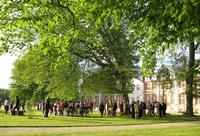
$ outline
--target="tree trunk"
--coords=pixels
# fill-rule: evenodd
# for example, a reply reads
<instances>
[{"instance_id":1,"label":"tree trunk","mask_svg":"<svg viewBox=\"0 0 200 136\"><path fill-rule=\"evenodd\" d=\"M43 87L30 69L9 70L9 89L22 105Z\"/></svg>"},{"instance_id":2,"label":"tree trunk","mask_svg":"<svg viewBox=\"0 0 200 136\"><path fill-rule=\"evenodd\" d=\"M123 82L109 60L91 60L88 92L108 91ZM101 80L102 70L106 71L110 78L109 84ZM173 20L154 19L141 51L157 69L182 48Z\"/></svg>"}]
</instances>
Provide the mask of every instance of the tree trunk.
<instances>
[{"instance_id":1,"label":"tree trunk","mask_svg":"<svg viewBox=\"0 0 200 136\"><path fill-rule=\"evenodd\" d=\"M194 74L193 69L195 62L195 53L194 40L191 44L190 42L189 53L189 73L186 79L186 99L187 103L186 108L186 115L189 116L193 116L193 90Z\"/></svg>"},{"instance_id":2,"label":"tree trunk","mask_svg":"<svg viewBox=\"0 0 200 136\"><path fill-rule=\"evenodd\" d=\"M163 99L162 97L162 102L166 102L165 97L165 90L163 88L163 97L162 95Z\"/></svg>"},{"instance_id":3,"label":"tree trunk","mask_svg":"<svg viewBox=\"0 0 200 136\"><path fill-rule=\"evenodd\" d=\"M123 76L122 79L121 84L122 82L122 88L121 88L123 93L123 97L126 104L127 101L129 104L129 99L127 91L127 85L126 87L127 81L125 76Z\"/></svg>"},{"instance_id":4,"label":"tree trunk","mask_svg":"<svg viewBox=\"0 0 200 136\"><path fill-rule=\"evenodd\" d=\"M123 97L125 101L125 103L129 103L129 98L127 93L125 93L124 92Z\"/></svg>"}]
</instances>

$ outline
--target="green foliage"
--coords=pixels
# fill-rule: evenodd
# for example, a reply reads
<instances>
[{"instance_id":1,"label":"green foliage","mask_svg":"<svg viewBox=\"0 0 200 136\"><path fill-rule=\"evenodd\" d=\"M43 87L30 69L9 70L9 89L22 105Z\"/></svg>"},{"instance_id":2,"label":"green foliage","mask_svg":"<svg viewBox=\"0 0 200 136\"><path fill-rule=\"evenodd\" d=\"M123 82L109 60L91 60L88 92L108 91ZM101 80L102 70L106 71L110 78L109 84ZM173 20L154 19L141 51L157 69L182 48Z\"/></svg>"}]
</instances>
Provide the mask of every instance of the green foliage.
<instances>
[{"instance_id":1,"label":"green foliage","mask_svg":"<svg viewBox=\"0 0 200 136\"><path fill-rule=\"evenodd\" d=\"M49 85L46 90L48 91L50 97L51 97L63 100L72 100L77 99L78 87L78 83L80 76L80 70L78 66L73 66L73 64L63 63L63 64L59 66L60 67L56 69L55 68L54 73L49 83Z\"/></svg>"},{"instance_id":2,"label":"green foliage","mask_svg":"<svg viewBox=\"0 0 200 136\"><path fill-rule=\"evenodd\" d=\"M26 103L26 110L28 113L28 118L30 119L34 118L32 116L32 112L33 102L30 98L30 100L27 100Z\"/></svg>"},{"instance_id":3,"label":"green foliage","mask_svg":"<svg viewBox=\"0 0 200 136\"><path fill-rule=\"evenodd\" d=\"M9 97L9 96L8 93L9 95L9 90L5 89L0 89L0 101L3 101Z\"/></svg>"},{"instance_id":4,"label":"green foliage","mask_svg":"<svg viewBox=\"0 0 200 136\"><path fill-rule=\"evenodd\" d=\"M121 89L122 93L127 93L127 86L136 73L135 66L139 59L137 52L138 48L135 36L136 30L131 36L129 27L128 12L125 8L128 8L132 2L128 1L120 2L118 0L110 1L89 1L85 0L65 1L56 0L54 1L45 0L41 1L6 1L0 4L2 10L0 11L1 20L0 25L4 27L1 28L3 44L8 45L9 49L17 48L29 47L37 43L42 52L46 54L50 54L55 51L61 56L57 57L63 59L62 55L68 52L68 50L75 56L84 61L88 60L93 62L100 67L109 69L110 75L118 79L120 84L124 84ZM38 85L45 83L38 83L38 81L46 81L44 80L37 80L38 75L30 78ZM55 85L47 88L50 90L54 90ZM63 90L61 86L59 90Z\"/></svg>"},{"instance_id":5,"label":"green foliage","mask_svg":"<svg viewBox=\"0 0 200 136\"><path fill-rule=\"evenodd\" d=\"M133 40L129 40L130 33L129 35L128 30L126 27L126 22L117 29L110 28L112 27L110 26L116 22L111 19L102 23L100 28L92 28L94 22L89 22L91 23L87 29L93 30L91 31L80 31L79 33L80 37L74 40L74 45L71 46L70 51L73 54L84 61L88 61L93 63L101 70L97 70L97 75L101 73L98 71L107 72L102 75L107 75L109 79L115 79L113 80L109 80L110 83L106 83L102 80L99 82L105 85L102 86L100 83L96 88L93 87L93 90L99 90L103 91L110 89L111 93L114 89L116 93L126 94L131 91L128 87L131 79L135 76L138 75L137 71L138 69L137 64L139 60L139 55L137 54L138 46L133 44ZM91 80L93 81L89 83L96 85L95 80ZM89 74L94 74L93 72L89 72ZM120 84L117 89L117 83ZM94 70L96 66L92 66ZM103 78L98 76L96 78ZM112 86L106 86L109 84ZM109 87L105 89L105 86ZM108 80L106 78L103 79Z\"/></svg>"},{"instance_id":6,"label":"green foliage","mask_svg":"<svg viewBox=\"0 0 200 136\"><path fill-rule=\"evenodd\" d=\"M140 0L132 1L126 0L122 1L116 0L107 1L85 0L73 0L75 1L57 0L53 1L47 0L37 1L33 0L29 1L13 1L5 0L0 3L0 26L2 47L6 47L6 50L13 50L17 48L23 49L38 44L37 46L44 55L50 55L44 61L38 61L49 66L48 59L56 52L56 60L59 64L55 63L54 68L72 60L65 60L65 54L71 53L73 57L79 59L79 62L88 60L94 63L103 69L107 69L108 73L116 78L120 84L122 93L127 93L127 87L131 79L137 75L136 65L141 55L142 61L142 68L145 76L151 75L156 64L159 55L164 53L168 49L180 43L189 44L195 41L195 46L199 45L200 24L199 19L200 3L195 0L189 1L186 0L182 1L177 0L173 1L157 0ZM43 68L38 67L42 74L34 73L35 71L30 70L33 75L26 78L26 83L32 86L27 87L23 85L19 87L25 90L30 87L33 95L33 90L38 93L40 89L48 88L49 93L56 88L62 92L65 87L59 87L59 84L49 86L50 82L46 77L53 77L52 80L57 81L62 81L61 78L57 79L54 72L50 72L45 65ZM191 67L185 76L193 76ZM75 91L76 82L71 90ZM76 96L73 92L72 94L73 98ZM53 73L51 76L47 73ZM67 83L63 85L68 86ZM54 93L52 95L57 97Z\"/></svg>"},{"instance_id":7,"label":"green foliage","mask_svg":"<svg viewBox=\"0 0 200 136\"><path fill-rule=\"evenodd\" d=\"M75 66L73 61L72 59L69 63L70 58L66 55L64 59L62 59L67 61L60 63L56 54L57 53L52 53L51 56L47 54L45 54L39 49L34 48L34 49L29 50L26 54L16 61L16 62L14 66L12 79L13 81L11 84L11 91L10 95L13 97L17 95L21 98L26 97L27 99L31 99L34 101L42 101L48 93L51 97L59 99L66 99L71 96L74 100L76 94L78 94L73 90L77 90L77 85L79 77L79 71L78 67ZM56 69L55 65L57 65Z\"/></svg>"},{"instance_id":8,"label":"green foliage","mask_svg":"<svg viewBox=\"0 0 200 136\"><path fill-rule=\"evenodd\" d=\"M97 71L93 71L87 74L83 77L83 85L81 87L81 93L88 93L90 92L94 94L95 93L107 93L105 94L114 93L120 93L120 89L118 88L117 87L116 82L117 84L117 80L115 76L111 75L108 71L100 69L95 70Z\"/></svg>"},{"instance_id":9,"label":"green foliage","mask_svg":"<svg viewBox=\"0 0 200 136\"><path fill-rule=\"evenodd\" d=\"M157 80L163 84L163 96L164 94L165 89L169 89L172 88L173 79L171 78L172 76L170 71L166 66L162 65L158 71L157 74Z\"/></svg>"}]
</instances>

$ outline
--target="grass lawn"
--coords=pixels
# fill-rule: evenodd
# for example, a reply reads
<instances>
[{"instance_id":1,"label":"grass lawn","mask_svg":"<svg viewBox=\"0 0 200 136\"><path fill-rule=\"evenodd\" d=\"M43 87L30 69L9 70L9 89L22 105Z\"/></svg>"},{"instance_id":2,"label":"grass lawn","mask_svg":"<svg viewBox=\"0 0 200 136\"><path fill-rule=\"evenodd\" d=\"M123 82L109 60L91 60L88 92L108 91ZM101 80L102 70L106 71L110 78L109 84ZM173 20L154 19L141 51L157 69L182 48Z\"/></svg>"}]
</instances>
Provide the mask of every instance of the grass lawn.
<instances>
[{"instance_id":1,"label":"grass lawn","mask_svg":"<svg viewBox=\"0 0 200 136\"><path fill-rule=\"evenodd\" d=\"M46 132L31 132L33 131L27 132L23 132L11 133L7 132L2 134L1 132L0 135L5 136L14 136L12 135L19 136L59 136L99 136L199 136L200 134L200 126L198 125L191 125L193 126L175 127L168 127L152 129L132 129L118 130L94 131L89 131L85 130L84 132Z\"/></svg>"},{"instance_id":2,"label":"grass lawn","mask_svg":"<svg viewBox=\"0 0 200 136\"><path fill-rule=\"evenodd\" d=\"M28 119L27 115L23 116L13 116L4 114L3 111L0 111L0 127L19 126L41 126L39 127L46 126L58 126L56 127L65 126L97 126L116 125L126 125L145 124L165 123L171 122L190 121L199 120L200 122L200 116L191 117L187 117L180 115L171 115L165 118L159 119L150 118L140 119L135 120L135 119L123 117L114 117L116 118L110 117L105 117L101 118L99 114L100 113L94 113L88 117L74 117L62 116L64 117L51 115L47 118L44 118L41 112L35 111L33 114L33 119Z\"/></svg>"}]
</instances>

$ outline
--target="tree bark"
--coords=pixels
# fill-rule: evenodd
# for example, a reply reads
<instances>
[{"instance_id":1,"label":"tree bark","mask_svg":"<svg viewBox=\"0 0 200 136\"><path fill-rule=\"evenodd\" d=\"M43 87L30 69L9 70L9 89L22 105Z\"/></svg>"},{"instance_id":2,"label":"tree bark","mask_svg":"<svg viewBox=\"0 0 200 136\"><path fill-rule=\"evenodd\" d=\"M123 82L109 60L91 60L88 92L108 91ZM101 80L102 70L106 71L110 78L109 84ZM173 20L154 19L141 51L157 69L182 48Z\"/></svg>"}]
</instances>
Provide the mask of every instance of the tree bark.
<instances>
[{"instance_id":1,"label":"tree bark","mask_svg":"<svg viewBox=\"0 0 200 136\"><path fill-rule=\"evenodd\" d=\"M129 103L129 98L127 93L124 93L123 95L125 102L125 103Z\"/></svg>"},{"instance_id":2,"label":"tree bark","mask_svg":"<svg viewBox=\"0 0 200 136\"><path fill-rule=\"evenodd\" d=\"M186 115L189 116L193 116L193 88L194 78L194 74L193 70L195 62L195 51L194 40L191 44L190 42L189 53L189 67L188 69L189 73L186 79L186 103L187 101L186 108Z\"/></svg>"},{"instance_id":3,"label":"tree bark","mask_svg":"<svg viewBox=\"0 0 200 136\"><path fill-rule=\"evenodd\" d=\"M127 89L127 85L126 87L127 81L125 76L122 76L121 81L122 86L121 90L122 88L121 92L123 93L123 96L125 103L129 103L129 99Z\"/></svg>"}]
</instances>

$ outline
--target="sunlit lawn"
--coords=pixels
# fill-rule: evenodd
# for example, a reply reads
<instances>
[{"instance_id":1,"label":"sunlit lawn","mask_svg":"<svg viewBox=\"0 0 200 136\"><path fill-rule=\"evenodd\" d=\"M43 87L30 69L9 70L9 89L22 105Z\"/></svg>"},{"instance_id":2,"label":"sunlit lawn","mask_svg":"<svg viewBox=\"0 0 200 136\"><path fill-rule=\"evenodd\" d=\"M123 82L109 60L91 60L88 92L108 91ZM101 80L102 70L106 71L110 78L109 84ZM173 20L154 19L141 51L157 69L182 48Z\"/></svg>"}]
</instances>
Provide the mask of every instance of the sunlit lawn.
<instances>
[{"instance_id":1,"label":"sunlit lawn","mask_svg":"<svg viewBox=\"0 0 200 136\"><path fill-rule=\"evenodd\" d=\"M162 123L173 122L186 121L199 120L200 122L200 116L196 116L191 118L180 115L171 115L165 118L159 119L154 119L152 116L151 118L139 119L136 120L131 118L123 117L105 117L101 118L98 112L89 115L88 117L75 117L61 116L57 116L51 115L47 118L44 118L41 111L35 111L33 114L33 119L28 119L27 113L25 116L12 116L8 114L7 115L2 111L0 111L0 126L95 126L114 125L126 125L145 124L149 124Z\"/></svg>"}]
</instances>

